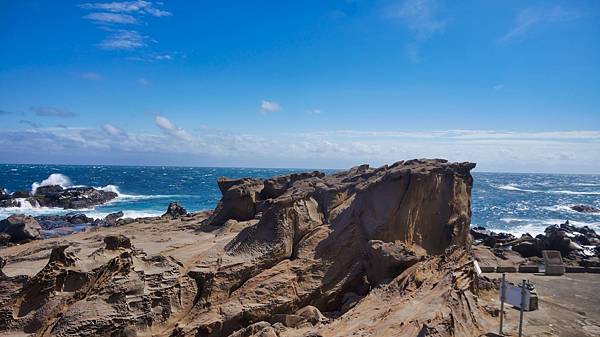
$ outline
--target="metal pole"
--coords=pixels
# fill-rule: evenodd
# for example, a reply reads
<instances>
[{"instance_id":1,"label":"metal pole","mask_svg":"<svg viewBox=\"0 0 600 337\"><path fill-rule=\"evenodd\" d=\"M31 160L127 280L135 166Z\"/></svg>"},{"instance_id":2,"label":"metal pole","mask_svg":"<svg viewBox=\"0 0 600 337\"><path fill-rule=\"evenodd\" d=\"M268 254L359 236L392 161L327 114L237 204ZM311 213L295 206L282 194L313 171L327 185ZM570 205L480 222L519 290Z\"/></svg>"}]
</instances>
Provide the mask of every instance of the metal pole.
<instances>
[{"instance_id":1,"label":"metal pole","mask_svg":"<svg viewBox=\"0 0 600 337\"><path fill-rule=\"evenodd\" d=\"M523 280L522 283L521 296L520 315L519 328L519 332L518 337L522 337L522 332L523 318L524 308L526 304L526 280Z\"/></svg>"},{"instance_id":2,"label":"metal pole","mask_svg":"<svg viewBox=\"0 0 600 337\"><path fill-rule=\"evenodd\" d=\"M503 336L503 321L504 311L505 291L505 273L502 274L502 279L500 293L500 321L499 334Z\"/></svg>"}]
</instances>

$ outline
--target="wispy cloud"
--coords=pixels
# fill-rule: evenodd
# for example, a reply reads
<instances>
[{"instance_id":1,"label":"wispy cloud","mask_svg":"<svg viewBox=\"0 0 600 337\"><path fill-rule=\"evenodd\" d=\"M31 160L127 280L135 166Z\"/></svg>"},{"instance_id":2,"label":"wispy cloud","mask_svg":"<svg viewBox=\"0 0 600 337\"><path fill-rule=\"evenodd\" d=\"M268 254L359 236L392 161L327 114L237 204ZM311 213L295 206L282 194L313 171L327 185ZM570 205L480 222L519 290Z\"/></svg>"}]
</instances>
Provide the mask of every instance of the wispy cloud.
<instances>
[{"instance_id":1,"label":"wispy cloud","mask_svg":"<svg viewBox=\"0 0 600 337\"><path fill-rule=\"evenodd\" d=\"M261 103L260 107L260 111L263 113L267 113L276 112L281 110L281 107L279 103L274 101L268 100L262 100Z\"/></svg>"},{"instance_id":2,"label":"wispy cloud","mask_svg":"<svg viewBox=\"0 0 600 337\"><path fill-rule=\"evenodd\" d=\"M319 109L314 109L306 111L307 114L310 115L319 115L321 114L321 110Z\"/></svg>"},{"instance_id":3,"label":"wispy cloud","mask_svg":"<svg viewBox=\"0 0 600 337\"><path fill-rule=\"evenodd\" d=\"M84 18L88 19L96 23L111 24L137 24L138 20L134 17L130 15L125 14L113 13L95 12L84 16Z\"/></svg>"},{"instance_id":4,"label":"wispy cloud","mask_svg":"<svg viewBox=\"0 0 600 337\"><path fill-rule=\"evenodd\" d=\"M110 50L135 50L148 46L147 41L152 39L140 32L147 24L145 18L152 17L161 17L172 16L171 12L159 8L156 6L162 6L162 2L143 1L122 1L95 3L85 3L78 5L81 9L93 11L82 17L95 24L101 29L110 32L110 35L100 42L98 45L101 49ZM137 25L134 30L130 25ZM170 53L168 56L163 59L170 59ZM162 58L156 58L157 61Z\"/></svg>"},{"instance_id":5,"label":"wispy cloud","mask_svg":"<svg viewBox=\"0 0 600 337\"><path fill-rule=\"evenodd\" d=\"M493 90L496 91L500 91L504 89L505 87L505 85L503 84L497 84L493 86Z\"/></svg>"},{"instance_id":6,"label":"wispy cloud","mask_svg":"<svg viewBox=\"0 0 600 337\"><path fill-rule=\"evenodd\" d=\"M500 42L503 43L507 43L517 39L525 37L534 27L544 24L569 21L577 19L581 17L579 13L573 10L569 10L559 6L555 6L551 7L529 7L519 11L512 26L506 34L501 37Z\"/></svg>"},{"instance_id":7,"label":"wispy cloud","mask_svg":"<svg viewBox=\"0 0 600 337\"><path fill-rule=\"evenodd\" d=\"M24 154L53 158L58 155L69 153L69 159L94 153L94 158L111 158L117 153L139 154L138 158L155 158L157 163L168 164L174 157L188 160L177 164L194 164L198 158L210 158L205 164L226 163L230 165L282 167L347 167L362 163L379 165L404 159L430 157L445 158L455 161L476 161L479 169L501 171L580 172L599 173L597 160L600 156L600 131L571 131L519 132L488 130L453 130L421 132L344 130L321 132L275 134L268 135L239 133L203 128L190 133L176 126L165 116L155 116L155 122L163 134L122 132L105 126L101 129L85 128L43 128L28 130L0 130L0 155L23 158Z\"/></svg>"},{"instance_id":8,"label":"wispy cloud","mask_svg":"<svg viewBox=\"0 0 600 337\"><path fill-rule=\"evenodd\" d=\"M139 78L137 82L139 82L137 83L143 86L149 86L151 83L151 81L145 78Z\"/></svg>"},{"instance_id":9,"label":"wispy cloud","mask_svg":"<svg viewBox=\"0 0 600 337\"><path fill-rule=\"evenodd\" d=\"M64 118L76 116L73 112L69 110L64 108L55 107L33 106L35 107L30 107L30 110L34 112L35 114L39 116L56 117L62 117Z\"/></svg>"},{"instance_id":10,"label":"wispy cloud","mask_svg":"<svg viewBox=\"0 0 600 337\"><path fill-rule=\"evenodd\" d=\"M412 34L414 41L406 44L405 48L405 55L409 62L414 63L418 63L422 60L421 53L421 45L435 34L443 32L446 26L446 20L441 18L438 13L438 3L434 0L406 0L402 2L388 7L384 11L384 16L395 20L399 20Z\"/></svg>"},{"instance_id":11,"label":"wispy cloud","mask_svg":"<svg viewBox=\"0 0 600 337\"><path fill-rule=\"evenodd\" d=\"M102 74L95 72L83 72L85 73L81 73L80 76L81 78L93 81L100 81L104 79L104 77Z\"/></svg>"},{"instance_id":12,"label":"wispy cloud","mask_svg":"<svg viewBox=\"0 0 600 337\"><path fill-rule=\"evenodd\" d=\"M88 3L80 4L79 7L83 9L92 10L102 10L111 12L124 13L133 13L146 14L157 17L171 16L172 13L162 10L158 8L150 1L141 1L123 1L117 2L95 3Z\"/></svg>"},{"instance_id":13,"label":"wispy cloud","mask_svg":"<svg viewBox=\"0 0 600 337\"><path fill-rule=\"evenodd\" d=\"M100 48L108 50L131 50L139 48L146 46L146 42L145 42L147 38L143 36L136 31L132 30L116 30L112 34L99 43Z\"/></svg>"},{"instance_id":14,"label":"wispy cloud","mask_svg":"<svg viewBox=\"0 0 600 337\"><path fill-rule=\"evenodd\" d=\"M0 109L0 115L3 115L12 114L13 112L5 110Z\"/></svg>"},{"instance_id":15,"label":"wispy cloud","mask_svg":"<svg viewBox=\"0 0 600 337\"><path fill-rule=\"evenodd\" d=\"M39 128L43 126L39 123L28 120L20 120L19 123L30 126L32 128L37 129Z\"/></svg>"},{"instance_id":16,"label":"wispy cloud","mask_svg":"<svg viewBox=\"0 0 600 337\"><path fill-rule=\"evenodd\" d=\"M408 29L414 33L417 39L422 40L429 38L432 34L443 31L447 22L437 17L436 13L437 3L433 0L406 0L399 6L390 7L386 12L388 17L400 19L406 25Z\"/></svg>"},{"instance_id":17,"label":"wispy cloud","mask_svg":"<svg viewBox=\"0 0 600 337\"><path fill-rule=\"evenodd\" d=\"M127 133L122 129L118 127L108 123L102 126L103 131L107 133L109 135L115 137L126 137Z\"/></svg>"},{"instance_id":18,"label":"wispy cloud","mask_svg":"<svg viewBox=\"0 0 600 337\"><path fill-rule=\"evenodd\" d=\"M180 140L185 141L191 141L193 138L187 131L174 125L169 119L158 114L155 118L155 123L162 131L171 136Z\"/></svg>"}]
</instances>

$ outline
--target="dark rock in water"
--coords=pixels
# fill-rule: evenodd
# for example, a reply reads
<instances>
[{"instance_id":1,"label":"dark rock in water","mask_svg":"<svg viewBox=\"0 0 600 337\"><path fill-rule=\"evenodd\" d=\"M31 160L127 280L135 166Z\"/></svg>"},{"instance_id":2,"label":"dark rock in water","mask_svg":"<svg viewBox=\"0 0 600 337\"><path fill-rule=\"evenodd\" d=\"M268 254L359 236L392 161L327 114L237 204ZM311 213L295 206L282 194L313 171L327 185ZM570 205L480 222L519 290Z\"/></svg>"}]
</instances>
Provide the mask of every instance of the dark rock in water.
<instances>
[{"instance_id":1,"label":"dark rock in water","mask_svg":"<svg viewBox=\"0 0 600 337\"><path fill-rule=\"evenodd\" d=\"M11 197L14 198L27 198L31 196L31 195L29 191L21 190L23 191L16 191L12 193Z\"/></svg>"},{"instance_id":2,"label":"dark rock in water","mask_svg":"<svg viewBox=\"0 0 600 337\"><path fill-rule=\"evenodd\" d=\"M110 250L116 250L120 248L129 249L131 248L131 243L130 239L123 235L109 235L104 238L104 241L106 245L105 249Z\"/></svg>"},{"instance_id":3,"label":"dark rock in water","mask_svg":"<svg viewBox=\"0 0 600 337\"><path fill-rule=\"evenodd\" d=\"M105 203L117 197L117 193L110 191L99 190L91 187L77 187L64 189L60 186L56 185L38 187L34 196L31 196L30 191L19 191L15 192L7 198L4 194L0 200L0 207L22 207L25 200L34 207L51 207L67 209L73 209L88 208Z\"/></svg>"},{"instance_id":4,"label":"dark rock in water","mask_svg":"<svg viewBox=\"0 0 600 337\"><path fill-rule=\"evenodd\" d=\"M117 212L116 212L108 214L103 220L108 224L111 225L115 225L117 222L119 218L123 217L124 213L121 211Z\"/></svg>"},{"instance_id":5,"label":"dark rock in water","mask_svg":"<svg viewBox=\"0 0 600 337\"><path fill-rule=\"evenodd\" d=\"M186 215L187 213L186 209L184 208L176 202L171 202L168 207L166 213L162 215L164 216L170 216L173 218L175 218Z\"/></svg>"},{"instance_id":6,"label":"dark rock in water","mask_svg":"<svg viewBox=\"0 0 600 337\"><path fill-rule=\"evenodd\" d=\"M75 225L82 225L86 224L90 225L94 223L94 219L89 217L82 213L76 213L72 212L64 215L48 215L36 216L35 219L39 222L43 229L48 230L54 229L62 227L71 227Z\"/></svg>"},{"instance_id":7,"label":"dark rock in water","mask_svg":"<svg viewBox=\"0 0 600 337\"><path fill-rule=\"evenodd\" d=\"M88 208L105 203L119 196L115 192L99 190L89 187L76 187L65 189L59 192L52 192L44 194L36 194L35 198L39 202L40 206L49 207L57 207L67 209L71 209Z\"/></svg>"},{"instance_id":8,"label":"dark rock in water","mask_svg":"<svg viewBox=\"0 0 600 337\"><path fill-rule=\"evenodd\" d=\"M59 193L63 191L63 188L59 185L50 185L46 186L41 186L36 189L35 195L45 195L53 193Z\"/></svg>"},{"instance_id":9,"label":"dark rock in water","mask_svg":"<svg viewBox=\"0 0 600 337\"><path fill-rule=\"evenodd\" d=\"M15 242L15 243L27 240L37 239L40 235L41 226L33 217L19 214L16 215L13 215L4 220L0 221L0 232L3 232L11 236L11 242Z\"/></svg>"},{"instance_id":10,"label":"dark rock in water","mask_svg":"<svg viewBox=\"0 0 600 337\"><path fill-rule=\"evenodd\" d=\"M589 205L579 204L581 205L576 205L570 206L571 209L578 212L587 213L596 213L600 212L600 209L597 208L593 206Z\"/></svg>"}]
</instances>

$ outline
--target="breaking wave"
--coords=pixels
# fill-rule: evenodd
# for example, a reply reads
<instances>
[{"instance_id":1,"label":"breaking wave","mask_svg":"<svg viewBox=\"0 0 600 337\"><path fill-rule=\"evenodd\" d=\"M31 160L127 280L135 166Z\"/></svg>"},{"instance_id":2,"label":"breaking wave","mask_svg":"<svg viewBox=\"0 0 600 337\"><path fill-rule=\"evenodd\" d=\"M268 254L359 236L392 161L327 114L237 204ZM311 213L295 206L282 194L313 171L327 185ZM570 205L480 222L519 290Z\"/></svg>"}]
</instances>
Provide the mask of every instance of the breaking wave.
<instances>
[{"instance_id":1,"label":"breaking wave","mask_svg":"<svg viewBox=\"0 0 600 337\"><path fill-rule=\"evenodd\" d=\"M31 194L35 194L37 189L42 186L46 186L57 185L61 186L63 188L67 188L72 186L70 179L65 175L58 173L51 174L45 179L41 182L36 182L32 183Z\"/></svg>"},{"instance_id":2,"label":"breaking wave","mask_svg":"<svg viewBox=\"0 0 600 337\"><path fill-rule=\"evenodd\" d=\"M520 185L514 184L508 184L504 185L491 185L498 189L510 191L526 192L533 193L561 194L574 195L600 195L600 191L582 191L560 190L540 190L526 189L518 187Z\"/></svg>"}]
</instances>

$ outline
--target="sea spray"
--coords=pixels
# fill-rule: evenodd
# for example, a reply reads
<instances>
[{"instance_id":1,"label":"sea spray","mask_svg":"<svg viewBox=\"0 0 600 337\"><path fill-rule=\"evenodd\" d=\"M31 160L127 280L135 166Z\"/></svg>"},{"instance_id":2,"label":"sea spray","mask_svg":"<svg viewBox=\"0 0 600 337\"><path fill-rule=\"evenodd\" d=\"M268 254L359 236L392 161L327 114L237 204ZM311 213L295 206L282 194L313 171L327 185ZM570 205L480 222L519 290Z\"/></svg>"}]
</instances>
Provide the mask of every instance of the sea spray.
<instances>
[{"instance_id":1,"label":"sea spray","mask_svg":"<svg viewBox=\"0 0 600 337\"><path fill-rule=\"evenodd\" d=\"M71 181L68 176L58 173L54 173L49 175L46 179L39 183L35 181L32 185L32 189L31 191L34 196L39 187L44 186L60 185L63 188L67 188L72 186Z\"/></svg>"}]
</instances>

